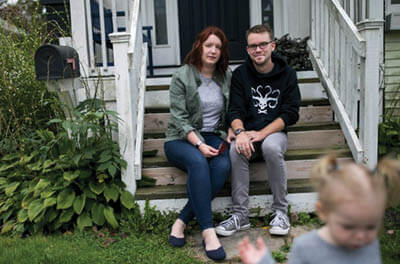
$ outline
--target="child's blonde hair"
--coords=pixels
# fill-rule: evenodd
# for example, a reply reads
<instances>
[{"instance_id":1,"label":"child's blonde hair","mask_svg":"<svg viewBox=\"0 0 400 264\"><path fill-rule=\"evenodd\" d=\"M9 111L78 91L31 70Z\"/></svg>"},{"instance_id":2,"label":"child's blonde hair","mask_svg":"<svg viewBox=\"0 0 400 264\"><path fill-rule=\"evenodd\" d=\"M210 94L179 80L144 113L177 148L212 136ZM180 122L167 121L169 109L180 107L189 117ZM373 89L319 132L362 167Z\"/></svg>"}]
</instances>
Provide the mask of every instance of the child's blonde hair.
<instances>
[{"instance_id":1,"label":"child's blonde hair","mask_svg":"<svg viewBox=\"0 0 400 264\"><path fill-rule=\"evenodd\" d=\"M387 204L387 206L393 206L399 203L400 197L400 165L399 161L387 158L380 160L375 170L371 171L365 166L354 162L343 162L339 163L337 159L334 155L329 155L324 157L313 167L311 175L312 181L319 194L319 201L323 207L329 210L333 209L339 202L342 202L349 197L344 194L350 194L354 197L362 199L368 195L374 195L378 198L382 198L383 204Z\"/></svg>"}]
</instances>

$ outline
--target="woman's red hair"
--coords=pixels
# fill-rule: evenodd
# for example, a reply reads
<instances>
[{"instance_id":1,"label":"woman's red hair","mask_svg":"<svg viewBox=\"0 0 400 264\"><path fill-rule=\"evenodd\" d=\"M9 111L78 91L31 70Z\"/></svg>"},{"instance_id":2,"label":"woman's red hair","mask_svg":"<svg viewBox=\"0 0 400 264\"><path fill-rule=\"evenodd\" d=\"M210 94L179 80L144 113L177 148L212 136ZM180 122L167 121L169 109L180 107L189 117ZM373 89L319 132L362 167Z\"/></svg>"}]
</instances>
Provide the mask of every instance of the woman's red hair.
<instances>
[{"instance_id":1,"label":"woman's red hair","mask_svg":"<svg viewBox=\"0 0 400 264\"><path fill-rule=\"evenodd\" d=\"M202 54L202 47L203 43L207 40L210 35L214 35L218 37L222 43L221 48L221 55L216 65L216 70L220 75L224 76L227 70L229 57L228 56L228 41L223 31L219 28L215 26L209 26L201 31L196 37L196 39L193 44L192 48L186 56L183 63L194 65L199 71L202 66L202 62L201 58Z\"/></svg>"}]
</instances>

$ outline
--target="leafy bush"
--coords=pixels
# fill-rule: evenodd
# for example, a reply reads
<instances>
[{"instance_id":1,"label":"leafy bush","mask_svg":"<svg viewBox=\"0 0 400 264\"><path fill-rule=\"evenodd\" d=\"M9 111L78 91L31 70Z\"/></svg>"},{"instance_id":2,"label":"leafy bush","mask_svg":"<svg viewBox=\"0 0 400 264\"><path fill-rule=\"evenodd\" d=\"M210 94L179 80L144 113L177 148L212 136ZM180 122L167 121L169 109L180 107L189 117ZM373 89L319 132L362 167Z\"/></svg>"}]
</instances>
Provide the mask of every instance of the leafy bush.
<instances>
[{"instance_id":1,"label":"leafy bush","mask_svg":"<svg viewBox=\"0 0 400 264\"><path fill-rule=\"evenodd\" d=\"M144 209L142 215L138 205L136 202L133 209L128 214L124 214L121 218L121 231L128 234L140 234L144 233L159 234L168 234L173 223L177 219L177 214L173 212L169 212L167 213L158 211L155 207L150 206L150 202L146 200ZM194 223L191 223L190 226L194 229Z\"/></svg>"},{"instance_id":2,"label":"leafy bush","mask_svg":"<svg viewBox=\"0 0 400 264\"><path fill-rule=\"evenodd\" d=\"M1 160L0 173L0 217L1 233L13 232L17 234L43 232L50 232L70 229L76 226L81 230L92 225L102 226L107 224L114 228L119 226L120 213L134 207L133 196L124 189L124 185L120 177L120 169L127 165L121 158L118 145L111 139L111 133L116 127L115 123L111 121L110 117L116 118L115 113L104 109L99 100L91 100L84 103L75 111L73 120L52 119L49 123L56 127L55 132L45 129L39 129L30 137L24 139L20 152L5 155Z\"/></svg>"},{"instance_id":3,"label":"leafy bush","mask_svg":"<svg viewBox=\"0 0 400 264\"><path fill-rule=\"evenodd\" d=\"M379 124L378 136L378 140L379 144L378 149L379 156L381 157L387 154L392 154L396 155L397 159L400 159L400 118L387 118L384 122Z\"/></svg>"},{"instance_id":4,"label":"leafy bush","mask_svg":"<svg viewBox=\"0 0 400 264\"><path fill-rule=\"evenodd\" d=\"M47 31L47 27L48 23L43 20L40 7L36 0L29 6L36 9L30 11L29 19L20 15L24 12L16 8L7 7L1 11L2 18L19 33L0 27L0 155L11 152L20 148L22 143L22 138L30 135L36 130L46 127L46 123L53 118L63 118L63 113L58 98L53 94L47 91L45 83L36 80L34 65L34 53L39 47L47 42L52 40L52 33Z\"/></svg>"},{"instance_id":5,"label":"leafy bush","mask_svg":"<svg viewBox=\"0 0 400 264\"><path fill-rule=\"evenodd\" d=\"M302 39L298 38L291 38L288 33L280 38L275 40L277 45L275 50L281 54L286 57L288 64L294 69L298 71L304 71L313 70L311 61L309 58L307 47L307 41L310 37L306 37Z\"/></svg>"}]
</instances>

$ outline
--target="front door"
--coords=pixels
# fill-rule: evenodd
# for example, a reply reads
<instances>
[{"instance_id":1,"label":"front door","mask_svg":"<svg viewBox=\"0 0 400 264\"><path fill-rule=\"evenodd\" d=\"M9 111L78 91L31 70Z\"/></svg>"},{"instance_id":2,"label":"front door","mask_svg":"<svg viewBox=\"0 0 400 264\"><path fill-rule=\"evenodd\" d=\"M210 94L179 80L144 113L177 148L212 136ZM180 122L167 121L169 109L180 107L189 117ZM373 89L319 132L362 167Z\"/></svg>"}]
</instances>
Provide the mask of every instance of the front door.
<instances>
[{"instance_id":1,"label":"front door","mask_svg":"<svg viewBox=\"0 0 400 264\"><path fill-rule=\"evenodd\" d=\"M220 27L225 33L229 42L229 54L230 62L241 61L246 58L246 47L245 33L249 26L250 22L249 1L237 0L194 0L190 1L186 0L178 0L179 16L179 25L180 47L181 63L190 50L197 34L206 27L212 25Z\"/></svg>"},{"instance_id":2,"label":"front door","mask_svg":"<svg viewBox=\"0 0 400 264\"><path fill-rule=\"evenodd\" d=\"M155 66L159 66L180 65L179 40L178 13L177 0L147 0L142 2L142 15L143 26L152 26L152 30L151 34L152 38L153 64Z\"/></svg>"}]
</instances>

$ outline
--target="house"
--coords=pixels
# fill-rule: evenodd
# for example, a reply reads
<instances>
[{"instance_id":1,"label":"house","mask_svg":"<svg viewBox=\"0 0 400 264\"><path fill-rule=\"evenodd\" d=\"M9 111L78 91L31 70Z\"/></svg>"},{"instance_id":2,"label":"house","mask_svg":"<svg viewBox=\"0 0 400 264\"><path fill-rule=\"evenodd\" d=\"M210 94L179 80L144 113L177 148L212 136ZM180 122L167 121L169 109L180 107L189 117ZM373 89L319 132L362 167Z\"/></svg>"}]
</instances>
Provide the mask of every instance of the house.
<instances>
[{"instance_id":1,"label":"house","mask_svg":"<svg viewBox=\"0 0 400 264\"><path fill-rule=\"evenodd\" d=\"M395 43L400 41L398 11L400 4L398 0L377 1L371 0L234 0L227 1L203 0L157 0L151 1L129 0L70 0L72 41L64 41L75 48L80 56L82 79L89 83L89 92L82 87L74 87L73 92L79 102L90 94L98 80L108 107L117 111L123 121L119 123L118 138L122 154L128 162L128 167L123 173L123 178L128 188L142 205L147 198L160 209L176 210L184 204L185 192L184 184L186 175L180 171L169 166L163 155L162 142L168 116L168 86L171 73L181 64L197 33L204 27L211 24L221 26L229 38L230 63L233 68L245 58L245 30L254 24L267 23L273 26L277 38L289 32L292 37L310 36L308 44L315 71L298 73L303 101L300 123L289 132L289 150L287 155L289 175L289 199L293 211L311 211L316 197L308 183L309 170L318 155L326 153L326 149L336 148L343 159L352 158L373 168L377 161L377 128L382 107L384 84L390 91L386 100L390 102L399 77L400 47ZM262 176L264 169L259 163L251 167L252 181L250 206L256 211L272 198L266 190L267 182ZM215 210L223 210L229 207L229 189L214 201ZM156 179L156 187L144 189L137 186L141 177ZM145 158L142 153L154 156ZM384 28L384 18L388 27Z\"/></svg>"}]
</instances>

